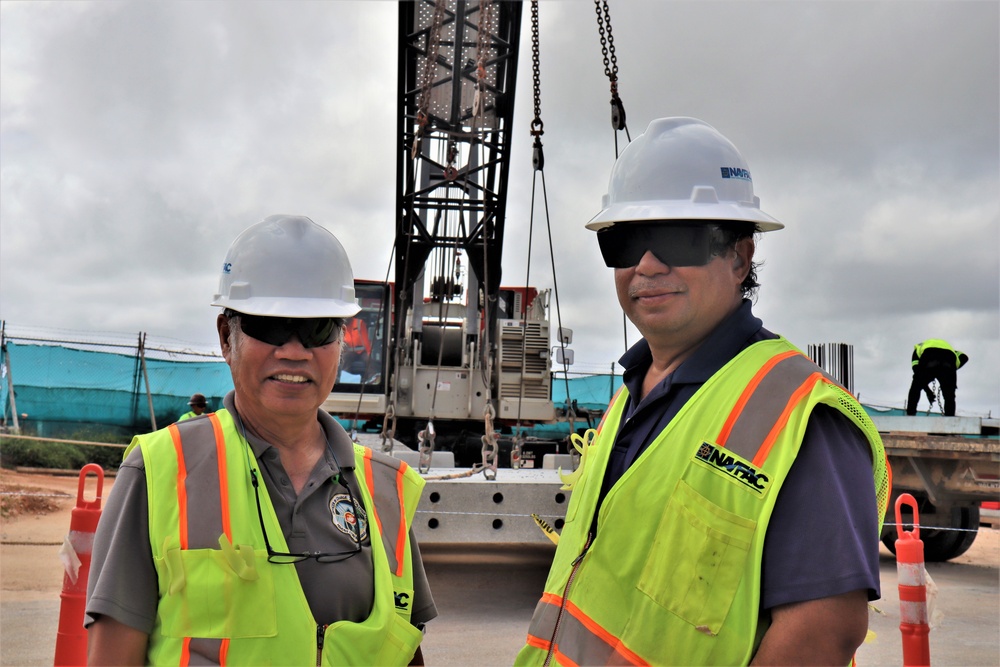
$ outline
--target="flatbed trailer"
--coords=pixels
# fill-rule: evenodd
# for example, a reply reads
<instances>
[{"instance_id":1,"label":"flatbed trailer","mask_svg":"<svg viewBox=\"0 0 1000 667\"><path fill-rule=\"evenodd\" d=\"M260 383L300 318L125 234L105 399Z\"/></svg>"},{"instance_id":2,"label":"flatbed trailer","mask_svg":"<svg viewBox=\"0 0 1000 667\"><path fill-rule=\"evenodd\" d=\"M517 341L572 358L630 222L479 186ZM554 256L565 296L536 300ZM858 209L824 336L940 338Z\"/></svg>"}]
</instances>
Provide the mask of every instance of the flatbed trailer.
<instances>
[{"instance_id":1,"label":"flatbed trailer","mask_svg":"<svg viewBox=\"0 0 1000 667\"><path fill-rule=\"evenodd\" d=\"M893 488L882 536L883 543L893 551L896 535L894 503L901 493L910 493L917 501L926 561L947 561L964 553L974 541L980 524L980 503L1000 501L1000 439L997 435L998 420L967 417L902 416L882 417L872 417L881 434L892 470ZM463 468L454 468L450 452L435 453L435 465L426 476L427 485L420 503L414 529L421 543L543 543L549 540L532 517L533 513L559 532L571 493L564 489L558 471L571 472L574 461L566 454L546 454L536 468L515 470L501 467L492 481ZM419 453L402 451L394 454L415 463Z\"/></svg>"},{"instance_id":2,"label":"flatbed trailer","mask_svg":"<svg viewBox=\"0 0 1000 667\"><path fill-rule=\"evenodd\" d=\"M880 432L892 470L892 495L881 540L893 551L896 538L895 515L895 500L903 493L910 493L917 501L920 526L920 537L924 544L925 561L948 561L964 553L974 541L980 525L980 504L1000 501L1000 439L997 435L998 420L974 417L902 416L872 417Z\"/></svg>"}]
</instances>

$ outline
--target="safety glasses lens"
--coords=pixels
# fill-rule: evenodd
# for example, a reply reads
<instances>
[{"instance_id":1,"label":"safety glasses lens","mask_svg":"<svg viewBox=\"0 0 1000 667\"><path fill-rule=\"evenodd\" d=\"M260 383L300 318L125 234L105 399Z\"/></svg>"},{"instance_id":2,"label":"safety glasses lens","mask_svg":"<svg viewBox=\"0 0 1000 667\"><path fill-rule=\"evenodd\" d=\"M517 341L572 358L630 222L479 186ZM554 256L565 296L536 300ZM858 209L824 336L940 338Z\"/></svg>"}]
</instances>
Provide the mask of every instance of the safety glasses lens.
<instances>
[{"instance_id":1,"label":"safety glasses lens","mask_svg":"<svg viewBox=\"0 0 1000 667\"><path fill-rule=\"evenodd\" d=\"M337 340L339 332L339 322L337 318L288 318L257 316L240 314L240 328L249 336L273 346L281 346L288 342L294 334L305 348L310 348L327 345Z\"/></svg>"},{"instance_id":2,"label":"safety glasses lens","mask_svg":"<svg viewBox=\"0 0 1000 667\"><path fill-rule=\"evenodd\" d=\"M613 268L629 268L637 265L646 252L650 251L663 263L671 267L700 266L708 263L713 254L716 231L714 225L672 225L659 223L654 225L630 224L620 224L598 231L599 245L606 265Z\"/></svg>"},{"instance_id":3,"label":"safety glasses lens","mask_svg":"<svg viewBox=\"0 0 1000 667\"><path fill-rule=\"evenodd\" d=\"M326 345L338 340L339 328L339 321L335 318L311 318L309 319L301 320L298 330L298 336L303 345L308 348Z\"/></svg>"}]
</instances>

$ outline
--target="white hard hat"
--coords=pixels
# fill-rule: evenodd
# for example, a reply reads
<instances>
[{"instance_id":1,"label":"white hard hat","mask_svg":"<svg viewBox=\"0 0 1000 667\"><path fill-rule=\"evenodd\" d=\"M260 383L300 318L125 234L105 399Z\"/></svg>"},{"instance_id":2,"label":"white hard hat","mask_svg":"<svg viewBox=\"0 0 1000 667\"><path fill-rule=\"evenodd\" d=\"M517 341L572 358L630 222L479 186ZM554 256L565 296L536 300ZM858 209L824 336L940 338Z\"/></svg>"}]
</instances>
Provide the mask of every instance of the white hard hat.
<instances>
[{"instance_id":1,"label":"white hard hat","mask_svg":"<svg viewBox=\"0 0 1000 667\"><path fill-rule=\"evenodd\" d=\"M355 296L353 274L346 251L334 235L308 218L299 216L275 215L249 227L236 238L228 250L221 272L219 290L211 305L231 309L244 314L293 318L352 317L360 311Z\"/></svg>"},{"instance_id":2,"label":"white hard hat","mask_svg":"<svg viewBox=\"0 0 1000 667\"><path fill-rule=\"evenodd\" d=\"M608 194L604 196L603 209L585 227L595 231L621 222L684 221L700 220L752 222L761 232L781 229L784 225L760 210L747 164L735 146L712 126L694 118L675 117L653 120L645 132L630 143L618 158L611 173Z\"/></svg>"}]
</instances>

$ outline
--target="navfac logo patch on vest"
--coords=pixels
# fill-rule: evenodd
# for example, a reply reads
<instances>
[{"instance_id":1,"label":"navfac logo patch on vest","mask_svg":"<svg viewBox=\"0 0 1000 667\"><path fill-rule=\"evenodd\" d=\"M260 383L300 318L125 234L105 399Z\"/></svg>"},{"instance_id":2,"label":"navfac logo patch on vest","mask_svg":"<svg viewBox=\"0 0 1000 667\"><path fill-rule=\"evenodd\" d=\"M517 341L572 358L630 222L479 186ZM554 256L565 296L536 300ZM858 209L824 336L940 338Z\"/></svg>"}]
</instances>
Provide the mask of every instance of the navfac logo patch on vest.
<instances>
[{"instance_id":1,"label":"navfac logo patch on vest","mask_svg":"<svg viewBox=\"0 0 1000 667\"><path fill-rule=\"evenodd\" d=\"M724 449L704 441L695 454L696 458L718 471L743 484L757 493L762 495L770 482L768 476L758 469Z\"/></svg>"},{"instance_id":2,"label":"navfac logo patch on vest","mask_svg":"<svg viewBox=\"0 0 1000 667\"><path fill-rule=\"evenodd\" d=\"M364 508L352 502L348 494L341 493L334 496L329 503L334 526L349 537L356 543L367 538L367 521Z\"/></svg>"}]
</instances>

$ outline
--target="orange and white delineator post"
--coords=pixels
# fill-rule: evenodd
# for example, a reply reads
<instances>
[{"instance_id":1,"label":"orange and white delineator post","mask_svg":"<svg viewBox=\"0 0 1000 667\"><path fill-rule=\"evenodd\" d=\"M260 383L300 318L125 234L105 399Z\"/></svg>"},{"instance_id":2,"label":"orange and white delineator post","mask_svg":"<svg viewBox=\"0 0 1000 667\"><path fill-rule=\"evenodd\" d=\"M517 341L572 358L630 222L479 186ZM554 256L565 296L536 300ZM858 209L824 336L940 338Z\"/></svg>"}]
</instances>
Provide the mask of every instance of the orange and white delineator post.
<instances>
[{"instance_id":1,"label":"orange and white delineator post","mask_svg":"<svg viewBox=\"0 0 1000 667\"><path fill-rule=\"evenodd\" d=\"M60 611L54 661L54 666L87 665L87 633L83 626L90 565L95 532L100 518L104 476L103 467L90 462L81 469L78 488L77 503L72 511L70 529L60 553L65 568ZM90 501L84 501L84 490L88 473L93 473L97 476L96 498Z\"/></svg>"},{"instance_id":2,"label":"orange and white delineator post","mask_svg":"<svg viewBox=\"0 0 1000 667\"><path fill-rule=\"evenodd\" d=\"M895 543L895 551L897 563L898 589L900 604L900 630L902 635L903 665L907 667L926 667L930 666L929 645L929 622L926 591L926 578L923 543L919 536L919 518L916 500L907 492L897 498L895 505L897 536ZM913 510L913 531L904 533L901 515L901 507L905 504Z\"/></svg>"}]
</instances>

